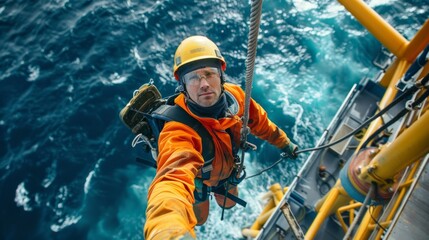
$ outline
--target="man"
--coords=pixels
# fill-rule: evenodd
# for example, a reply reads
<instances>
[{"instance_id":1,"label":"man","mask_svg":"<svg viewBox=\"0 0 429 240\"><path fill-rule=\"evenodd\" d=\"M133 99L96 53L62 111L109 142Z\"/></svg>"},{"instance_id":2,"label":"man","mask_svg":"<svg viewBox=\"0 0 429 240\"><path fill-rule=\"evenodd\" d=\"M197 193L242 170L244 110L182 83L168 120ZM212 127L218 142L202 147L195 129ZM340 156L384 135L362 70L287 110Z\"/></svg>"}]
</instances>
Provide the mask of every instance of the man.
<instances>
[{"instance_id":1,"label":"man","mask_svg":"<svg viewBox=\"0 0 429 240\"><path fill-rule=\"evenodd\" d=\"M198 133L190 127L182 123L171 121L165 124L159 137L159 152L157 162L157 172L148 192L148 205L146 213L147 218L144 229L146 239L169 239L186 235L195 238L194 226L203 224L208 217L209 201L202 188L214 189L224 185L230 176L234 173L235 166L236 146L240 146L240 133L242 126L242 118L244 111L244 91L238 86L225 82L224 72L226 68L226 63L217 46L208 38L201 36L195 36L184 39L175 52L173 73L183 92L173 101L202 124L208 131L212 137L214 148L214 158L210 166L210 179L202 179L204 160L202 154L202 140ZM284 132L268 119L266 111L258 104L251 99L249 111L249 127L252 134L276 146L293 158L296 158L296 145L291 142ZM215 199L220 206L226 209L233 207L237 202L215 191ZM238 196L238 188L232 184L228 186L228 195Z\"/></svg>"}]
</instances>

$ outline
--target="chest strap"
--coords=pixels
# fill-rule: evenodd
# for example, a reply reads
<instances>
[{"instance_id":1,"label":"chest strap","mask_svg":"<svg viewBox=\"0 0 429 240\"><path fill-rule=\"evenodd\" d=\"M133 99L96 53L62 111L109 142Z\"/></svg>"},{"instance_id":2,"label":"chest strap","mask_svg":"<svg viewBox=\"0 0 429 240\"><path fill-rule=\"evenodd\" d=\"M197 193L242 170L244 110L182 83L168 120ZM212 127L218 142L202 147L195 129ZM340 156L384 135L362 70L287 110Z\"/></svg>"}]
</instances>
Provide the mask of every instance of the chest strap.
<instances>
[{"instance_id":1,"label":"chest strap","mask_svg":"<svg viewBox=\"0 0 429 240\"><path fill-rule=\"evenodd\" d=\"M202 155L204 160L204 164L201 170L203 180L207 180L210 179L211 171L213 168L212 164L214 159L215 153L212 137L204 126L197 120L188 114L185 110L180 107L176 105L162 105L153 111L151 115L152 117L166 121L174 121L182 123L190 127L196 131L199 135L202 140Z\"/></svg>"}]
</instances>

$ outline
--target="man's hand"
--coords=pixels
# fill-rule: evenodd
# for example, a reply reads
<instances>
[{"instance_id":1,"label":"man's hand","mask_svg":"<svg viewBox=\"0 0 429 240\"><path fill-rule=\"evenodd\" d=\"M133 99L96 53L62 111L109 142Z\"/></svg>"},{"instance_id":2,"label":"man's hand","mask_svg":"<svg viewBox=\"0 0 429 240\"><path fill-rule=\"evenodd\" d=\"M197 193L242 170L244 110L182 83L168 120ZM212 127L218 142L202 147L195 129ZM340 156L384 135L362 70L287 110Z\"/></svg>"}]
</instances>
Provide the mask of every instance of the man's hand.
<instances>
[{"instance_id":1,"label":"man's hand","mask_svg":"<svg viewBox=\"0 0 429 240\"><path fill-rule=\"evenodd\" d=\"M298 146L291 142L280 150L282 151L281 155L283 157L287 157L292 159L296 159L298 156L298 154L296 153L298 150Z\"/></svg>"}]
</instances>

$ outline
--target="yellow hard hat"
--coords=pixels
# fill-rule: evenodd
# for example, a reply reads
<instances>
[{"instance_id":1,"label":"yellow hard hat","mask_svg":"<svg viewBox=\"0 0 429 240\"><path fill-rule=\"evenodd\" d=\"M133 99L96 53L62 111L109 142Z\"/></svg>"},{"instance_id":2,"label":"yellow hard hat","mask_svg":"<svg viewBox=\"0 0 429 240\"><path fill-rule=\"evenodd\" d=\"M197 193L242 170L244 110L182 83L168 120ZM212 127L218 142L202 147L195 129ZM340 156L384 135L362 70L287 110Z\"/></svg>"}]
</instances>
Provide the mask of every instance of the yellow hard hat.
<instances>
[{"instance_id":1,"label":"yellow hard hat","mask_svg":"<svg viewBox=\"0 0 429 240\"><path fill-rule=\"evenodd\" d=\"M226 63L218 48L214 42L204 36L192 36L183 40L176 50L174 58L174 62L173 73L176 79L179 80L178 72L179 68L186 64L200 60L209 59L218 59L220 62L222 70L225 71L226 67Z\"/></svg>"}]
</instances>

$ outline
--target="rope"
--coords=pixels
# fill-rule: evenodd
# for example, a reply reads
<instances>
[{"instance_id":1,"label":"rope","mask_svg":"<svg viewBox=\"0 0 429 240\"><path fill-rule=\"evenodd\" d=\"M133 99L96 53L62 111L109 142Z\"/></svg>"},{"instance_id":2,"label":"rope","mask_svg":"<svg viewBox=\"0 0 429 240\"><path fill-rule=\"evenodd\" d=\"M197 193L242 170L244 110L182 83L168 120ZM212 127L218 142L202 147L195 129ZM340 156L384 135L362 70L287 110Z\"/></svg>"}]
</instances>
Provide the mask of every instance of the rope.
<instances>
[{"instance_id":1,"label":"rope","mask_svg":"<svg viewBox=\"0 0 429 240\"><path fill-rule=\"evenodd\" d=\"M252 84L256 54L257 44L257 40L259 32L260 21L262 9L262 0L256 0L252 1L250 21L250 29L248 37L248 49L246 61L246 73L245 96L245 104L244 109L243 122L241 134L241 148L243 149L241 159L238 166L237 173L237 177L239 178L243 169L244 163L244 149L246 149L247 136L249 132L248 126L250 100L251 96Z\"/></svg>"}]
</instances>

